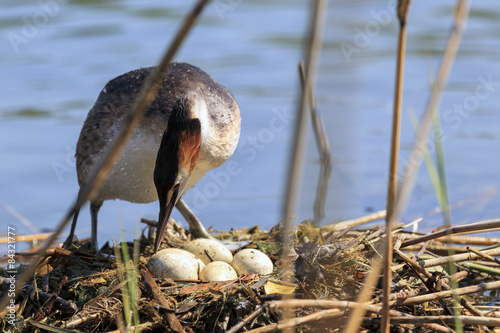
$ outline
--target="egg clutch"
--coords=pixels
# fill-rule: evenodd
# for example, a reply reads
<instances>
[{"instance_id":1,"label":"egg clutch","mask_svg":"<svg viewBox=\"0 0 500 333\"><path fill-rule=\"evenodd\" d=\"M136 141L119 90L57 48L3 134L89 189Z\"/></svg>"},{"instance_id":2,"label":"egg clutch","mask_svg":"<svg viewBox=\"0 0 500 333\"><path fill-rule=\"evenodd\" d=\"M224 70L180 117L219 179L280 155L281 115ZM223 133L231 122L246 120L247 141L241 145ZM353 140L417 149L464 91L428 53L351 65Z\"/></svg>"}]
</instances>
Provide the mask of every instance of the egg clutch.
<instances>
[{"instance_id":1,"label":"egg clutch","mask_svg":"<svg viewBox=\"0 0 500 333\"><path fill-rule=\"evenodd\" d=\"M242 249L233 256L230 250L218 241L209 239L200 238L192 241L185 245L182 249L174 248L169 248L159 251L151 257L148 263L148 269L156 278L167 278L181 280L202 280L211 282L220 281L225 281L237 279L241 274L249 274L268 275L273 272L273 264L269 257L261 251L254 249Z\"/></svg>"}]
</instances>

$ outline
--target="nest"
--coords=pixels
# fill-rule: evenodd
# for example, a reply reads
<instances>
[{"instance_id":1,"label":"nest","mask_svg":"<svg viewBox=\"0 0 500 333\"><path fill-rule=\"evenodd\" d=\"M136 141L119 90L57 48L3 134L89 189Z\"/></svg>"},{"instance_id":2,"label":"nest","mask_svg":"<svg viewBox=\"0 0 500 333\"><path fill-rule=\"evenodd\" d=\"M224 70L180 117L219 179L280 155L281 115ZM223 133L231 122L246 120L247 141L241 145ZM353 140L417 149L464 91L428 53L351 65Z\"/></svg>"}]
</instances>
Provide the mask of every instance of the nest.
<instances>
[{"instance_id":1,"label":"nest","mask_svg":"<svg viewBox=\"0 0 500 333\"><path fill-rule=\"evenodd\" d=\"M4 331L15 332L53 331L68 332L132 332L139 331L192 332L268 332L290 327L302 332L342 332L346 327L354 310L362 308L362 317L359 321L359 331L377 332L380 326L381 296L380 281L367 303L356 302L364 285L364 279L374 268L374 263L379 259L384 230L338 231L330 227L319 228L305 222L291 236L295 245L285 253L282 246L283 229L278 225L269 231L262 231L258 227L218 232L218 238L235 242L242 248L255 248L267 254L276 266L271 276L243 275L233 281L211 282L188 280L155 279L147 269L147 263L152 253L152 232L147 227L141 238L132 243L122 243L112 247L106 246L101 250L113 255L97 256L88 252L85 245L78 244L70 251L55 247L50 250L46 258L37 268L35 278L25 284L16 302L16 317L12 318L4 311L1 324ZM426 259L425 253L432 253L435 258L418 262L399 249L404 242L417 236L399 231L395 232L395 243L391 302L392 330L396 332L429 331L453 331L456 325L462 325L465 331L486 330L491 326L498 326L496 315L499 264L494 256L500 253L489 255L471 248L461 248L437 241L426 244L420 259ZM190 239L189 234L174 222L168 226L166 247L183 247ZM436 266L426 264L432 260L449 258L450 250L470 255L467 261L456 260L453 264L446 260ZM470 292L458 292L452 298L448 291L452 289L472 288ZM9 283L7 278L2 278L2 294L7 292ZM293 271L283 269L285 261L292 263ZM410 250L422 250L422 244L418 244ZM447 255L441 258L436 252ZM8 276L4 270L0 276ZM447 320L452 315L456 320Z\"/></svg>"}]
</instances>

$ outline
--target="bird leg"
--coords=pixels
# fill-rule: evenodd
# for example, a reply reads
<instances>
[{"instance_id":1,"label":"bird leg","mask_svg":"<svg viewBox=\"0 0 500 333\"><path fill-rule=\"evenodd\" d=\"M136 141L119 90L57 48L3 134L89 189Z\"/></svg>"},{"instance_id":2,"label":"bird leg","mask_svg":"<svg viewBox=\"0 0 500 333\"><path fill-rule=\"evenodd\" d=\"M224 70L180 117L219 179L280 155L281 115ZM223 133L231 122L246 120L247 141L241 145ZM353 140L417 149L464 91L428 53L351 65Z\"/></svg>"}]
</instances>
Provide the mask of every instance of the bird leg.
<instances>
[{"instance_id":1,"label":"bird leg","mask_svg":"<svg viewBox=\"0 0 500 333\"><path fill-rule=\"evenodd\" d=\"M73 217L72 225L71 226L70 233L63 245L64 250L65 249L69 249L70 248L73 241L74 235L75 230L80 209L78 208L79 209L75 210Z\"/></svg>"},{"instance_id":2,"label":"bird leg","mask_svg":"<svg viewBox=\"0 0 500 333\"><path fill-rule=\"evenodd\" d=\"M214 237L209 234L199 219L195 215L185 202L182 197L177 201L176 206L189 225L190 231L194 238L205 238L214 239Z\"/></svg>"},{"instance_id":3,"label":"bird leg","mask_svg":"<svg viewBox=\"0 0 500 333\"><path fill-rule=\"evenodd\" d=\"M90 204L91 218L91 251L95 252L96 254L100 254L99 247L98 249L97 234L97 218L98 212L104 202L100 201L98 202L91 202Z\"/></svg>"}]
</instances>

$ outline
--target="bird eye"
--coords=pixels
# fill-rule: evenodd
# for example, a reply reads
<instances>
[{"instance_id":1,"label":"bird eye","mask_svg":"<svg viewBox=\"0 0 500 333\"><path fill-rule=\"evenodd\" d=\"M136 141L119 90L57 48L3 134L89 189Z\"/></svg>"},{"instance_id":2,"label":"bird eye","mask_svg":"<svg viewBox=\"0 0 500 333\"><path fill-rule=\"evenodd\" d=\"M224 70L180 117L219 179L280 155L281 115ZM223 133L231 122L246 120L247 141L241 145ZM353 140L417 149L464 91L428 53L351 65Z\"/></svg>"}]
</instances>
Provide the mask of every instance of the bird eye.
<instances>
[{"instance_id":1,"label":"bird eye","mask_svg":"<svg viewBox=\"0 0 500 333\"><path fill-rule=\"evenodd\" d=\"M179 188L180 184L178 183L174 185L172 189L175 190L177 190Z\"/></svg>"}]
</instances>

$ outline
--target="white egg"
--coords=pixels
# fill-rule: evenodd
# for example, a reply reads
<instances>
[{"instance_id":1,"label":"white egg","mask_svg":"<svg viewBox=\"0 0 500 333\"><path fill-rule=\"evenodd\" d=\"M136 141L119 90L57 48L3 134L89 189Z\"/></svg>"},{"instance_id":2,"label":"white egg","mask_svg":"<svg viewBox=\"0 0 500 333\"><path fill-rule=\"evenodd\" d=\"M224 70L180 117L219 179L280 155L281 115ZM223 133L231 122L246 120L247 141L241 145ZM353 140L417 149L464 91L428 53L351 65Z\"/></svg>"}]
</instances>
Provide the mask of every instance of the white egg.
<instances>
[{"instance_id":1,"label":"white egg","mask_svg":"<svg viewBox=\"0 0 500 333\"><path fill-rule=\"evenodd\" d=\"M215 261L206 265L204 269L200 272L200 279L211 282L216 281L225 281L237 279L238 277L237 273L231 265L225 262L219 261Z\"/></svg>"},{"instance_id":2,"label":"white egg","mask_svg":"<svg viewBox=\"0 0 500 333\"><path fill-rule=\"evenodd\" d=\"M213 261L221 261L231 263L233 258L232 254L229 249L219 242L214 240L204 238L200 238L192 241L185 245L183 249L192 253L202 260L205 265Z\"/></svg>"},{"instance_id":3,"label":"white egg","mask_svg":"<svg viewBox=\"0 0 500 333\"><path fill-rule=\"evenodd\" d=\"M161 278L195 280L199 280L199 274L205 266L203 262L190 252L181 249L173 248L168 248L158 252L151 257L148 263L148 269L154 277Z\"/></svg>"},{"instance_id":4,"label":"white egg","mask_svg":"<svg viewBox=\"0 0 500 333\"><path fill-rule=\"evenodd\" d=\"M272 262L268 256L262 252L258 250L254 249L245 249L236 253L231 264L236 271L239 275L244 274L249 274L253 273L261 275L265 275L273 273L273 266Z\"/></svg>"}]
</instances>

